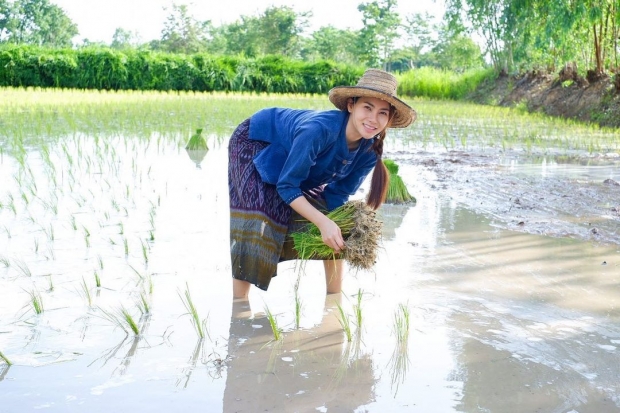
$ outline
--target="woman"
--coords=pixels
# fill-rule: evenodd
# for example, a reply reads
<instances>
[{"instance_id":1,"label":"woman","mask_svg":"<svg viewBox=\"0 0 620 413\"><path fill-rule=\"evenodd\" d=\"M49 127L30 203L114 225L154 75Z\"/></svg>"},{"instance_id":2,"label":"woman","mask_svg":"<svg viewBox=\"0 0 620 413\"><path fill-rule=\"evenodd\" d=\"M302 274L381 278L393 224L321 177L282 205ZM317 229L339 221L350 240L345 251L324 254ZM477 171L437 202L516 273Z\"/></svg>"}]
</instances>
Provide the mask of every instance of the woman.
<instances>
[{"instance_id":1,"label":"woman","mask_svg":"<svg viewBox=\"0 0 620 413\"><path fill-rule=\"evenodd\" d=\"M324 214L344 204L358 189L370 171L374 169L367 204L376 210L384 201L389 177L381 159L387 129L408 127L416 118L416 112L408 105L396 97L397 82L394 76L382 70L368 69L354 86L338 86L329 91L329 99L339 110L319 111L270 108L261 110L238 126L229 141L229 161L230 235L234 298L247 298L251 283L266 291L272 278L277 275L277 262L296 258L286 235L298 228L299 215L320 228L323 242L338 253L346 247L339 227ZM341 290L343 266L341 260L324 261L327 293L337 293Z\"/></svg>"}]
</instances>

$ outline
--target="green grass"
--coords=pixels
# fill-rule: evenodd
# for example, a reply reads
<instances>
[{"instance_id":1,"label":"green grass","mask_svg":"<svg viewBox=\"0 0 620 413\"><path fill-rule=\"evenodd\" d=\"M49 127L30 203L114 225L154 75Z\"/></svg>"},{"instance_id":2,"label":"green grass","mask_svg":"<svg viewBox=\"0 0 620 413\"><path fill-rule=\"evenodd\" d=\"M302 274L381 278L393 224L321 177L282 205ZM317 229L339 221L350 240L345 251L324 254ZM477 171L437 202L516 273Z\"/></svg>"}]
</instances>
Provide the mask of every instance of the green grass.
<instances>
[{"instance_id":1,"label":"green grass","mask_svg":"<svg viewBox=\"0 0 620 413\"><path fill-rule=\"evenodd\" d=\"M399 94L403 96L420 97L435 99L460 99L472 92L485 80L496 76L493 69L475 69L460 73L428 67L423 68L415 69L398 76L399 84Z\"/></svg>"}]
</instances>

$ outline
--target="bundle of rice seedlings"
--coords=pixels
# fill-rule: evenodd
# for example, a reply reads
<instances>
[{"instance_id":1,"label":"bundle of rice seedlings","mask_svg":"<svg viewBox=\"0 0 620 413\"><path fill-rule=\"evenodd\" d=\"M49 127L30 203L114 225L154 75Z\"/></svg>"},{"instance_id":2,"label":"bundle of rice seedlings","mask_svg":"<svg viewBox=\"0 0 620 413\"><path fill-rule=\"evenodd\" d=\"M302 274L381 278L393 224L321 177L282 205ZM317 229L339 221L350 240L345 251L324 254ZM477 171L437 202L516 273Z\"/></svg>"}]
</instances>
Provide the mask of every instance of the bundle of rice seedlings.
<instances>
[{"instance_id":1,"label":"bundle of rice seedlings","mask_svg":"<svg viewBox=\"0 0 620 413\"><path fill-rule=\"evenodd\" d=\"M294 247L300 259L345 259L351 267L358 269L368 269L372 267L376 260L379 241L382 231L382 222L376 219L376 212L361 200L350 201L328 213L327 216L339 226L342 232L346 247L343 252L335 254L333 249L326 245L322 240L320 231L316 225L310 223L300 230L291 234L294 243Z\"/></svg>"},{"instance_id":2,"label":"bundle of rice seedlings","mask_svg":"<svg viewBox=\"0 0 620 413\"><path fill-rule=\"evenodd\" d=\"M403 180L398 174L398 165L393 161L389 159L384 159L383 162L389 173L390 179L385 203L399 204L406 203L416 203L416 198L409 193Z\"/></svg>"},{"instance_id":3,"label":"bundle of rice seedlings","mask_svg":"<svg viewBox=\"0 0 620 413\"><path fill-rule=\"evenodd\" d=\"M185 148L187 150L208 150L206 139L202 135L203 128L198 128L200 129L196 129L196 133L190 137L190 139L187 144Z\"/></svg>"},{"instance_id":4,"label":"bundle of rice seedlings","mask_svg":"<svg viewBox=\"0 0 620 413\"><path fill-rule=\"evenodd\" d=\"M196 167L200 169L200 164L205 157L208 150L206 139L202 135L203 128L201 128L196 130L196 133L192 135L185 148L190 158L196 165Z\"/></svg>"}]
</instances>

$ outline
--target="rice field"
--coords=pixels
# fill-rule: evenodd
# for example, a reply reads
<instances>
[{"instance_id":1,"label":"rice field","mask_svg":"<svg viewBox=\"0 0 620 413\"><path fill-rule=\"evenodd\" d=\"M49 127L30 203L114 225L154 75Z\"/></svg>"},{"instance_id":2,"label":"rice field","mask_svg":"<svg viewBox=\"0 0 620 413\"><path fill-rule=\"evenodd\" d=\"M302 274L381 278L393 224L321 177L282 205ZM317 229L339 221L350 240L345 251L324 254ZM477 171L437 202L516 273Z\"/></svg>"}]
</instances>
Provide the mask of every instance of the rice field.
<instances>
[{"instance_id":1,"label":"rice field","mask_svg":"<svg viewBox=\"0 0 620 413\"><path fill-rule=\"evenodd\" d=\"M286 263L268 294L253 290L248 309L231 302L228 238L227 139L237 124L262 107L277 106L316 109L331 108L326 96L0 89L0 409L2 413L44 408L54 412L83 404L91 411L153 407L165 402L188 409L211 406L215 412L244 392L233 383L268 382L272 376L286 381L285 365L298 366L285 388L295 391L295 378L312 376L302 366L321 364L316 375L333 379L312 381L310 393L336 394L357 383L367 393L375 387L376 412L408 403L410 395L402 391L410 365L421 358L407 350L422 334L415 326L422 316L414 310L415 293L380 297L374 271L360 271L351 278L341 302L331 302L321 288L322 271L311 264ZM388 134L387 154L404 154L414 151L444 152L452 150L567 156L576 153L620 155L620 133L519 111L454 102L409 100L420 116L412 128ZM199 128L209 149L196 158L184 148ZM396 232L411 204L396 212L393 225L386 211L387 231ZM239 376L240 359L262 371L256 376ZM312 341L329 337L328 354L310 346ZM366 393L351 410L373 401ZM312 398L313 407L322 407Z\"/></svg>"}]
</instances>

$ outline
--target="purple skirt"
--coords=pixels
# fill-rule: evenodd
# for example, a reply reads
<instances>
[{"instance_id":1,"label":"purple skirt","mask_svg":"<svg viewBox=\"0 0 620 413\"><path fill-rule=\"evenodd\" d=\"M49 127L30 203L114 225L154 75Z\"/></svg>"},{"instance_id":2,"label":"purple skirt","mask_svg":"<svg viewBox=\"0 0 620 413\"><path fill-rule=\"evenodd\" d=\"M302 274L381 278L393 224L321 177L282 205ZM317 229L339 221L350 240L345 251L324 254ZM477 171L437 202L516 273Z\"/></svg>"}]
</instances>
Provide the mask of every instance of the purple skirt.
<instances>
[{"instance_id":1,"label":"purple skirt","mask_svg":"<svg viewBox=\"0 0 620 413\"><path fill-rule=\"evenodd\" d=\"M272 278L276 276L278 262L298 258L289 234L299 229L308 222L303 220L289 205L284 202L278 193L275 185L264 183L254 165L252 158L269 144L264 142L249 140L250 119L247 119L238 126L230 138L228 149L229 162L228 171L230 210L230 247L232 274L233 278L249 282L266 291ZM325 212L325 204L321 197L321 188L305 196L318 208Z\"/></svg>"}]
</instances>

